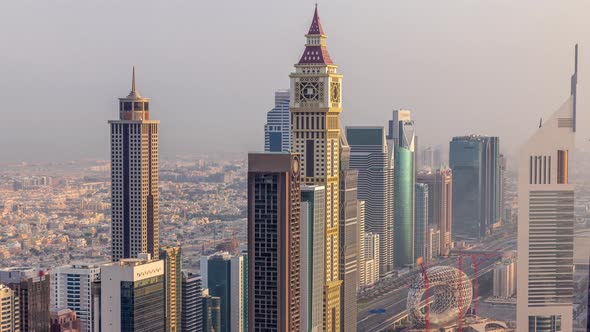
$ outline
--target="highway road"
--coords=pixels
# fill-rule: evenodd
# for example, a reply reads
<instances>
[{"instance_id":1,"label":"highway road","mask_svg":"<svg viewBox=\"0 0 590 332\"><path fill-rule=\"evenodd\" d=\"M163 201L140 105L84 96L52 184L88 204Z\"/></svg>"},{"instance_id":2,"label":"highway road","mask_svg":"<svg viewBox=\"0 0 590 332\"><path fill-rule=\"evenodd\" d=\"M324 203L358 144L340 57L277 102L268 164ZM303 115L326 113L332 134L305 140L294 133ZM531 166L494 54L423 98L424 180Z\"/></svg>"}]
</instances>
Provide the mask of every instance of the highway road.
<instances>
[{"instance_id":1,"label":"highway road","mask_svg":"<svg viewBox=\"0 0 590 332\"><path fill-rule=\"evenodd\" d=\"M363 301L359 303L359 310L357 327L359 331L375 332L384 330L391 325L393 317L406 311L406 302L409 287L411 283L411 279L416 277L418 273L415 270L411 275L402 277L403 282L399 283L390 283L396 288L387 290L381 290L367 301ZM516 246L514 235L509 235L504 237L487 242L472 249L486 251L490 250L503 251L515 250ZM492 269L496 259L492 258L481 258L479 266L479 275L483 275ZM471 278L473 278L473 270L471 266L471 261L468 257L463 259L463 271ZM436 265L448 265L458 267L457 257L450 257L439 261ZM376 309L384 309L384 312L375 312Z\"/></svg>"}]
</instances>

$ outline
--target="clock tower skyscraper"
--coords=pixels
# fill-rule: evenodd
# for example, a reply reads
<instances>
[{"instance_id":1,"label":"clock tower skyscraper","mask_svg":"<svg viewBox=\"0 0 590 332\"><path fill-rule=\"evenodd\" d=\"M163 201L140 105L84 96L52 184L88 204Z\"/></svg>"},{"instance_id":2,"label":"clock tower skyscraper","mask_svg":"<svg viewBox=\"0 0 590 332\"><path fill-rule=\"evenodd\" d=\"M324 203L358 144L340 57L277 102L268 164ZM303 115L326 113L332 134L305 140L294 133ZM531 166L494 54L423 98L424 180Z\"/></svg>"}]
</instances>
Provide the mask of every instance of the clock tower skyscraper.
<instances>
[{"instance_id":1,"label":"clock tower skyscraper","mask_svg":"<svg viewBox=\"0 0 590 332\"><path fill-rule=\"evenodd\" d=\"M325 185L325 258L324 317L323 331L340 331L340 289L342 282L339 277L339 149L342 75L337 73L337 67L331 59L327 49L326 36L321 25L316 6L311 26L306 36L307 40L304 52L290 77L291 85L290 108L293 132L292 143L292 152L299 154L301 159L302 182L311 185Z\"/></svg>"}]
</instances>

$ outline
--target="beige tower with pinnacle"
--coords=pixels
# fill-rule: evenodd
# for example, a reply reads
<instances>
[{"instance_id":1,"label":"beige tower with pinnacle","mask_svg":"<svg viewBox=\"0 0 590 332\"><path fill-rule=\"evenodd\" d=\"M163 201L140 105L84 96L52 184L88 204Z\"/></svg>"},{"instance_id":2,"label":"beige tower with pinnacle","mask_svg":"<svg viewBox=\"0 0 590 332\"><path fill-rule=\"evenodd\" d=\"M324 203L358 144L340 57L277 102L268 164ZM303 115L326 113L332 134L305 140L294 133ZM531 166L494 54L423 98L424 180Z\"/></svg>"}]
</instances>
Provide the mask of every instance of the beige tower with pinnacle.
<instances>
[{"instance_id":1,"label":"beige tower with pinnacle","mask_svg":"<svg viewBox=\"0 0 590 332\"><path fill-rule=\"evenodd\" d=\"M124 98L119 98L119 120L113 120L109 121L111 133L111 196L112 221L111 229L112 239L112 261L118 261L124 258L134 258L143 253L149 253L154 260L159 258L159 205L158 182L158 133L159 121L150 119L150 99L140 95L135 82L135 68L133 68L132 88L130 93Z\"/></svg>"},{"instance_id":2,"label":"beige tower with pinnacle","mask_svg":"<svg viewBox=\"0 0 590 332\"><path fill-rule=\"evenodd\" d=\"M321 25L316 6L311 27L306 35L307 41L304 52L290 77L291 83L290 109L292 116L293 139L292 152L300 154L303 182L309 185L325 185L325 221L325 260L324 322L323 331L340 331L340 289L342 282L339 278L339 148L342 75L337 74L337 67L330 58L326 44L326 38Z\"/></svg>"}]
</instances>

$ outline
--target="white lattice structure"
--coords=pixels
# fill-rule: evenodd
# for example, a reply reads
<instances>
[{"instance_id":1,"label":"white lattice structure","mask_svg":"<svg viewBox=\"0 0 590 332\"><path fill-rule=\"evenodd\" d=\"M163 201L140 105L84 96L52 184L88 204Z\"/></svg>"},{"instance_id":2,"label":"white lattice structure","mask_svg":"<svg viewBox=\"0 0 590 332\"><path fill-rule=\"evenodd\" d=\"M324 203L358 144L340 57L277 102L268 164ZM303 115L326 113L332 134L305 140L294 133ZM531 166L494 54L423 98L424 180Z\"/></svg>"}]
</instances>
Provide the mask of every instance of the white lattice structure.
<instances>
[{"instance_id":1,"label":"white lattice structure","mask_svg":"<svg viewBox=\"0 0 590 332\"><path fill-rule=\"evenodd\" d=\"M437 266L427 269L426 273L428 280L428 288L430 303L429 319L431 328L443 327L455 324L459 316L463 317L469 306L472 300L472 283L468 276L463 272L453 267L447 266ZM421 328L426 326L426 316L421 310L422 299L426 292L426 283L422 273L412 284L408 293L407 303L408 317L415 327Z\"/></svg>"}]
</instances>

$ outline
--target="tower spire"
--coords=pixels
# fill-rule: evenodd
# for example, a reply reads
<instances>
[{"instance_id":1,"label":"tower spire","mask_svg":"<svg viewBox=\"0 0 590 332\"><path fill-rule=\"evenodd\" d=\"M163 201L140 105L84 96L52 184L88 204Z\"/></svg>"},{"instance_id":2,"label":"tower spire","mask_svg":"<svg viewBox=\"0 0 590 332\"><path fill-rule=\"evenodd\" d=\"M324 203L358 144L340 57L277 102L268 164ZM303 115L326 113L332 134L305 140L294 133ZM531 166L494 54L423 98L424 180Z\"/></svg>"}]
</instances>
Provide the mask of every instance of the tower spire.
<instances>
[{"instance_id":1,"label":"tower spire","mask_svg":"<svg viewBox=\"0 0 590 332\"><path fill-rule=\"evenodd\" d=\"M324 35L324 33L320 20L318 13L317 5L316 1L315 7L313 19L312 18L312 23L308 32L308 35Z\"/></svg>"},{"instance_id":2,"label":"tower spire","mask_svg":"<svg viewBox=\"0 0 590 332\"><path fill-rule=\"evenodd\" d=\"M325 41L327 37L324 32L320 20L316 3L314 11L313 19L307 34L306 35L307 41L305 50L298 63L300 65L310 65L308 64L318 65L333 64L332 60L329 55Z\"/></svg>"},{"instance_id":3,"label":"tower spire","mask_svg":"<svg viewBox=\"0 0 590 332\"><path fill-rule=\"evenodd\" d=\"M577 85L578 63L578 44L575 45L574 73L572 74L571 81L571 95L573 98L573 112L572 116L573 120L573 132L576 132L576 122L577 100Z\"/></svg>"},{"instance_id":4,"label":"tower spire","mask_svg":"<svg viewBox=\"0 0 590 332\"><path fill-rule=\"evenodd\" d=\"M140 94L136 87L136 78L135 65L133 65L132 74L132 86L131 91L127 97L128 98L133 99L137 99L142 98Z\"/></svg>"},{"instance_id":5,"label":"tower spire","mask_svg":"<svg viewBox=\"0 0 590 332\"><path fill-rule=\"evenodd\" d=\"M136 90L136 86L135 69L135 65L133 65L132 78L132 92L135 92Z\"/></svg>"}]
</instances>

